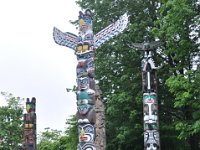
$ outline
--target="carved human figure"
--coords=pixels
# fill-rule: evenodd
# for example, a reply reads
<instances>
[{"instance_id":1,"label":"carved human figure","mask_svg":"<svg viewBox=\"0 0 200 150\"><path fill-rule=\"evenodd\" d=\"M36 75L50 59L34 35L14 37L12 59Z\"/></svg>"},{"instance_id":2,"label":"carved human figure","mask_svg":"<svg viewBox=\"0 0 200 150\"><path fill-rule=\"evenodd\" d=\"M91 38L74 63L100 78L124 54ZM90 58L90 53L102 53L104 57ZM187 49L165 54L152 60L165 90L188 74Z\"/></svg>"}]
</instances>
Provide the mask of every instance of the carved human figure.
<instances>
[{"instance_id":1,"label":"carved human figure","mask_svg":"<svg viewBox=\"0 0 200 150\"><path fill-rule=\"evenodd\" d=\"M77 119L79 124L88 123L95 124L96 118L96 114L94 108L95 101L94 92L93 93L88 91L89 92L85 91L81 91L76 94L78 95L77 102L78 110L76 114Z\"/></svg>"}]
</instances>

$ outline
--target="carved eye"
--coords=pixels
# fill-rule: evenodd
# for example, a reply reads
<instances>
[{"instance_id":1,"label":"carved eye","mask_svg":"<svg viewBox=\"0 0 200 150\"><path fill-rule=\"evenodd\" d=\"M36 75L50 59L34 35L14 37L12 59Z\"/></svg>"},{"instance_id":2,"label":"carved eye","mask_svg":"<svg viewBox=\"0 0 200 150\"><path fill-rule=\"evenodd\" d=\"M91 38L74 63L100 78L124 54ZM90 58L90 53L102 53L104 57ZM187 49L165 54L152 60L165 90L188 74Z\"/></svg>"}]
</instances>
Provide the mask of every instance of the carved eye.
<instances>
[{"instance_id":1,"label":"carved eye","mask_svg":"<svg viewBox=\"0 0 200 150\"><path fill-rule=\"evenodd\" d=\"M144 107L144 111L145 115L149 115L149 108L148 104L145 104Z\"/></svg>"},{"instance_id":2,"label":"carved eye","mask_svg":"<svg viewBox=\"0 0 200 150\"><path fill-rule=\"evenodd\" d=\"M86 36L85 34L84 40L92 40L93 39L93 35L91 34L87 34Z\"/></svg>"},{"instance_id":3,"label":"carved eye","mask_svg":"<svg viewBox=\"0 0 200 150\"><path fill-rule=\"evenodd\" d=\"M81 42L82 41L82 37L80 36L78 36L77 39L78 42Z\"/></svg>"},{"instance_id":4,"label":"carved eye","mask_svg":"<svg viewBox=\"0 0 200 150\"><path fill-rule=\"evenodd\" d=\"M85 79L79 79L80 84L88 84L89 83L89 79L87 78L83 78Z\"/></svg>"},{"instance_id":5,"label":"carved eye","mask_svg":"<svg viewBox=\"0 0 200 150\"><path fill-rule=\"evenodd\" d=\"M87 24L91 24L91 22L92 22L90 17L88 16L84 16L84 20Z\"/></svg>"},{"instance_id":6,"label":"carved eye","mask_svg":"<svg viewBox=\"0 0 200 150\"><path fill-rule=\"evenodd\" d=\"M88 68L90 68L94 67L94 63L95 62L91 61L87 64Z\"/></svg>"},{"instance_id":7,"label":"carved eye","mask_svg":"<svg viewBox=\"0 0 200 150\"><path fill-rule=\"evenodd\" d=\"M153 147L156 148L157 146L157 144L155 143L153 143Z\"/></svg>"}]
</instances>

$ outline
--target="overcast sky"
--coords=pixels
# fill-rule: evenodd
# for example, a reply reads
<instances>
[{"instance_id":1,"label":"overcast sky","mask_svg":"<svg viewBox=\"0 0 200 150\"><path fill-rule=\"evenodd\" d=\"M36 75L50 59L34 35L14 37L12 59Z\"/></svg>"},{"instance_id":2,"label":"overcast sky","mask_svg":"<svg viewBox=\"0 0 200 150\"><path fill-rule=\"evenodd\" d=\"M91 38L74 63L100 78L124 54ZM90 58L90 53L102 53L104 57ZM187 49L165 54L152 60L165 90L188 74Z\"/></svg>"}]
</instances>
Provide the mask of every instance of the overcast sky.
<instances>
[{"instance_id":1,"label":"overcast sky","mask_svg":"<svg viewBox=\"0 0 200 150\"><path fill-rule=\"evenodd\" d=\"M76 98L74 93L67 93L65 88L70 88L76 85L76 72L75 72L77 61L73 51L70 49L58 45L54 42L52 34L53 28L55 26L61 30L67 32L71 32L77 34L78 32L74 26L70 24L69 20L76 20L78 17L78 13L80 9L75 3L75 0L4 0L0 2L0 70L0 91L8 92L17 97L27 98L36 97L37 101L36 107L37 119L37 131L42 131L45 127L49 127L53 129L64 130L66 119L71 115L76 114ZM0 106L5 103L1 96L0 101Z\"/></svg>"}]
</instances>

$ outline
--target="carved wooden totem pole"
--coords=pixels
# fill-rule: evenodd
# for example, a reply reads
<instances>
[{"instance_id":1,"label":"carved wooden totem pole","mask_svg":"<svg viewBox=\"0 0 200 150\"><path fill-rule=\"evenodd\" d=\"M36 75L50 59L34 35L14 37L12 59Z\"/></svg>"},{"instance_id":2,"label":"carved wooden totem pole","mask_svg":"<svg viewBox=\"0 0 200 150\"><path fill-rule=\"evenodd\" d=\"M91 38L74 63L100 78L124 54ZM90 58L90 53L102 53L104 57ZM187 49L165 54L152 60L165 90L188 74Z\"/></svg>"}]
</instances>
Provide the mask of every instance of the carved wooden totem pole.
<instances>
[{"instance_id":1,"label":"carved wooden totem pole","mask_svg":"<svg viewBox=\"0 0 200 150\"><path fill-rule=\"evenodd\" d=\"M161 42L157 41L153 42L149 42L147 38L148 37L145 37L145 41L142 43L134 43L133 46L138 49L144 51L144 56L141 63L142 67L142 75L143 95L143 104L144 124L144 149L147 150L160 150L159 126L158 117L158 108L157 91L156 70L159 67L155 67L155 65L154 61L152 57L152 50L162 44Z\"/></svg>"},{"instance_id":2,"label":"carved wooden totem pole","mask_svg":"<svg viewBox=\"0 0 200 150\"><path fill-rule=\"evenodd\" d=\"M126 13L118 19L115 23L113 23L99 32L95 35L93 34L92 13L88 8L84 13L80 11L78 20L79 26L79 35L77 36L69 32L65 32L65 33L54 27L53 32L53 36L56 43L60 45L68 47L74 50L77 57L78 64L76 69L77 73L77 80L78 88L76 93L77 95L77 111L76 115L78 124L78 129L79 139L78 150L99 150L95 144L96 130L96 114L95 107L96 99L99 99L99 93L96 88L94 79L95 75L95 70L94 57L95 49L99 48L102 44L123 31L127 27L128 21L128 17Z\"/></svg>"},{"instance_id":3,"label":"carved wooden totem pole","mask_svg":"<svg viewBox=\"0 0 200 150\"><path fill-rule=\"evenodd\" d=\"M36 142L37 144L36 139L36 115L35 111L36 105L36 99L33 97L31 101L30 101L28 97L26 103L26 109L27 113L25 114L24 115L24 126L23 143L23 150L34 150L38 149L36 147Z\"/></svg>"}]
</instances>

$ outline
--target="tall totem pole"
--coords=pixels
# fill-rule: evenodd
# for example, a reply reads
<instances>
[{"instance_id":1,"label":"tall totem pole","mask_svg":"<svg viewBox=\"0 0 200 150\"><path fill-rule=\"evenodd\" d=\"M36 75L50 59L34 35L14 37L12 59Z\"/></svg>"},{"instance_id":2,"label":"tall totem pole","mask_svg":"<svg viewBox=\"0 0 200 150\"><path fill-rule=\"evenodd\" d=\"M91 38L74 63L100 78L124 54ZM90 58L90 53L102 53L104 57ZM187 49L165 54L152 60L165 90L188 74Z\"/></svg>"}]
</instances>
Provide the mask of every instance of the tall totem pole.
<instances>
[{"instance_id":1,"label":"tall totem pole","mask_svg":"<svg viewBox=\"0 0 200 150\"><path fill-rule=\"evenodd\" d=\"M31 101L30 101L28 97L26 103L26 109L27 113L25 114L24 115L24 126L23 143L23 150L37 150L36 145L37 142L35 141L37 140L36 137L36 115L35 111L36 105L36 99L33 97Z\"/></svg>"},{"instance_id":2,"label":"tall totem pole","mask_svg":"<svg viewBox=\"0 0 200 150\"><path fill-rule=\"evenodd\" d=\"M53 32L53 37L56 43L60 45L65 46L74 50L77 57L78 64L76 69L77 79L77 93L76 91L77 97L77 111L76 115L78 124L78 129L79 139L78 150L98 150L95 145L96 129L96 115L95 108L96 99L99 99L99 92L96 90L94 76L95 78L95 68L94 57L95 49L99 48L101 45L113 37L124 31L124 29L127 27L128 21L129 23L127 13L122 16L115 22L111 24L99 32L95 35L93 34L92 13L88 8L84 13L80 11L78 19L79 27L79 35L77 36L69 32L65 32L65 33L54 27Z\"/></svg>"},{"instance_id":3,"label":"tall totem pole","mask_svg":"<svg viewBox=\"0 0 200 150\"><path fill-rule=\"evenodd\" d=\"M146 36L143 43L133 43L133 46L138 49L144 51L144 56L141 63L142 69L142 75L143 95L143 104L144 124L144 149L147 150L160 150L159 126L158 117L158 108L157 89L157 82L156 71L159 67L155 67L155 65L154 61L152 57L152 50L154 50L154 49L162 44L162 42L157 41L153 42L149 42Z\"/></svg>"}]
</instances>

